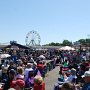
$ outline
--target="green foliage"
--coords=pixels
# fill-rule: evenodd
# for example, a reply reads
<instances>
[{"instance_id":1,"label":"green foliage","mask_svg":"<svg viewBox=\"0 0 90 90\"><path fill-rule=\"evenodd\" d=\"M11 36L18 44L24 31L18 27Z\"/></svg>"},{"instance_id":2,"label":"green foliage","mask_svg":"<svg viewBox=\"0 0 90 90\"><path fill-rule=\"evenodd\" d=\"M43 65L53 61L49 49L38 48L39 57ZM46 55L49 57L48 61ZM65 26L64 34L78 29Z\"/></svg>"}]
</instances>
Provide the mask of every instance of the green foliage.
<instances>
[{"instance_id":1,"label":"green foliage","mask_svg":"<svg viewBox=\"0 0 90 90\"><path fill-rule=\"evenodd\" d=\"M84 45L86 42L86 40L85 39L81 39L77 41L81 43L80 44Z\"/></svg>"},{"instance_id":2,"label":"green foliage","mask_svg":"<svg viewBox=\"0 0 90 90\"><path fill-rule=\"evenodd\" d=\"M56 43L52 42L48 44L44 45L45 46L72 46L73 45L71 41L67 40L63 40L63 42L61 43ZM82 45L90 45L90 39L81 39L75 42L78 42Z\"/></svg>"},{"instance_id":3,"label":"green foliage","mask_svg":"<svg viewBox=\"0 0 90 90\"><path fill-rule=\"evenodd\" d=\"M90 44L90 39L86 39L86 43Z\"/></svg>"},{"instance_id":4,"label":"green foliage","mask_svg":"<svg viewBox=\"0 0 90 90\"><path fill-rule=\"evenodd\" d=\"M63 46L72 46L72 42L68 41L69 40L64 40L62 43Z\"/></svg>"},{"instance_id":5,"label":"green foliage","mask_svg":"<svg viewBox=\"0 0 90 90\"><path fill-rule=\"evenodd\" d=\"M90 39L79 39L81 40L77 40L79 41L81 45L89 45L90 43Z\"/></svg>"},{"instance_id":6,"label":"green foliage","mask_svg":"<svg viewBox=\"0 0 90 90\"><path fill-rule=\"evenodd\" d=\"M60 46L60 43L56 43L52 42L52 43L47 44L50 46Z\"/></svg>"}]
</instances>

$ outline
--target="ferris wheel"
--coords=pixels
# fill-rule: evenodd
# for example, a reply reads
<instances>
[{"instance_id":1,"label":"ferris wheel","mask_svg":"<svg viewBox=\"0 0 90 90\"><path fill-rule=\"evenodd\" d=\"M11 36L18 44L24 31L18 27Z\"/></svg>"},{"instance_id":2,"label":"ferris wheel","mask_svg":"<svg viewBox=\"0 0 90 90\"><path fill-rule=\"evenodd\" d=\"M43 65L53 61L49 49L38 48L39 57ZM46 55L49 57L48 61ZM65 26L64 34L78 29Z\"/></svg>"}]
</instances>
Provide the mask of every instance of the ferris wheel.
<instances>
[{"instance_id":1,"label":"ferris wheel","mask_svg":"<svg viewBox=\"0 0 90 90\"><path fill-rule=\"evenodd\" d=\"M25 41L27 46L39 46L41 41L40 35L39 35L37 31L31 30L33 31L28 32L28 35L27 33Z\"/></svg>"}]
</instances>

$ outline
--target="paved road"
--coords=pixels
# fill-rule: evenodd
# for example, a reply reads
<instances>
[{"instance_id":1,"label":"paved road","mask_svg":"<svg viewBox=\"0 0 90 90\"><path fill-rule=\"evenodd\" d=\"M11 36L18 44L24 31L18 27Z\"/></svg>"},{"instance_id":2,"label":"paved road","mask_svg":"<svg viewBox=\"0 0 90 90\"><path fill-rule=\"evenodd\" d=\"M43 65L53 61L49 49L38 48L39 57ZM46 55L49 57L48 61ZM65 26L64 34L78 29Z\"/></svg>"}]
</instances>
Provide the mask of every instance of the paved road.
<instances>
[{"instance_id":1,"label":"paved road","mask_svg":"<svg viewBox=\"0 0 90 90\"><path fill-rule=\"evenodd\" d=\"M45 81L46 89L44 90L53 90L53 87L59 76L59 67L56 67L55 69L49 72L47 78L46 76Z\"/></svg>"}]
</instances>

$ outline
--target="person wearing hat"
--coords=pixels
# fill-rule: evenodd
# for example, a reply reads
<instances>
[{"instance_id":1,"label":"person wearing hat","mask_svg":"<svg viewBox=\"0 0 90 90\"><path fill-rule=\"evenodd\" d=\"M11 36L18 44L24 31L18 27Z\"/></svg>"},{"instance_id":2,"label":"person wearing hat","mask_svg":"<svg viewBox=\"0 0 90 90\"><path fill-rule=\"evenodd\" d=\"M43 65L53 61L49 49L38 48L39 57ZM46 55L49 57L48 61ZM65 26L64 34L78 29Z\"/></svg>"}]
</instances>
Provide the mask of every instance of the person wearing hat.
<instances>
[{"instance_id":1,"label":"person wearing hat","mask_svg":"<svg viewBox=\"0 0 90 90\"><path fill-rule=\"evenodd\" d=\"M7 66L6 68L3 64L1 67L0 74L0 81L3 82L3 80L8 78L7 71Z\"/></svg>"},{"instance_id":2,"label":"person wearing hat","mask_svg":"<svg viewBox=\"0 0 90 90\"><path fill-rule=\"evenodd\" d=\"M74 82L72 81L76 79L77 79L76 73L76 69L72 68L70 72L71 75L68 77L66 81Z\"/></svg>"},{"instance_id":3,"label":"person wearing hat","mask_svg":"<svg viewBox=\"0 0 90 90\"><path fill-rule=\"evenodd\" d=\"M24 80L26 81L27 80L29 71L34 70L32 68L32 64L31 63L27 63L27 66L24 71Z\"/></svg>"},{"instance_id":4,"label":"person wearing hat","mask_svg":"<svg viewBox=\"0 0 90 90\"><path fill-rule=\"evenodd\" d=\"M45 73L44 66L42 61L40 61L37 65L37 69L35 71L35 76L37 75L41 75L44 79L45 76Z\"/></svg>"},{"instance_id":5,"label":"person wearing hat","mask_svg":"<svg viewBox=\"0 0 90 90\"><path fill-rule=\"evenodd\" d=\"M82 74L82 77L85 82L85 83L82 88L82 90L90 90L90 71L86 71L84 74L83 76Z\"/></svg>"}]
</instances>

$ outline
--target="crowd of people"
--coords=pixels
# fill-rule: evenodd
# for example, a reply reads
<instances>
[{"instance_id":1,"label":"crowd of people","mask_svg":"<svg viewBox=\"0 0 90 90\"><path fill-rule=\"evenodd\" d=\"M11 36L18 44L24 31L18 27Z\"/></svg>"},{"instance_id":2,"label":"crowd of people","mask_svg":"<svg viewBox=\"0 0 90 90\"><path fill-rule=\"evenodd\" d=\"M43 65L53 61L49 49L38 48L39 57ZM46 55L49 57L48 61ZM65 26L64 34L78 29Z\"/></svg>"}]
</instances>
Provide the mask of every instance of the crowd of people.
<instances>
[{"instance_id":1,"label":"crowd of people","mask_svg":"<svg viewBox=\"0 0 90 90\"><path fill-rule=\"evenodd\" d=\"M54 86L54 90L90 90L90 51L88 50L81 50L83 51L78 52L80 51L65 51L61 53L61 57L60 72L59 70L60 78L59 76L58 81Z\"/></svg>"},{"instance_id":2,"label":"crowd of people","mask_svg":"<svg viewBox=\"0 0 90 90\"><path fill-rule=\"evenodd\" d=\"M37 90L46 90L45 87L44 79L46 74L47 74L47 72L55 68L55 61L52 59L55 57L50 57L48 56L46 51L36 51L28 52L28 50L21 50L23 51L15 50L7 50L7 52L5 51L1 53L7 53L11 55L12 56L7 59L9 60L6 60L6 58L1 60L0 69L0 90L12 90L12 88L16 90L34 90L32 89ZM53 58L49 61L47 60L45 60L49 58Z\"/></svg>"},{"instance_id":3,"label":"crowd of people","mask_svg":"<svg viewBox=\"0 0 90 90\"><path fill-rule=\"evenodd\" d=\"M28 50L9 50L6 52L4 51L3 53L7 53L11 55L11 57L7 60L3 59L0 65L0 90L46 90L45 87L44 79L47 72L53 69L58 65L60 66L60 72L59 70L60 78L59 76L58 81L54 86L54 90L90 90L90 70L89 72L90 64L90 51L88 50L76 51L78 50L70 51L58 51L56 50L52 52L44 51L36 51L28 52ZM50 61L49 63L47 59L50 59Z\"/></svg>"}]
</instances>

